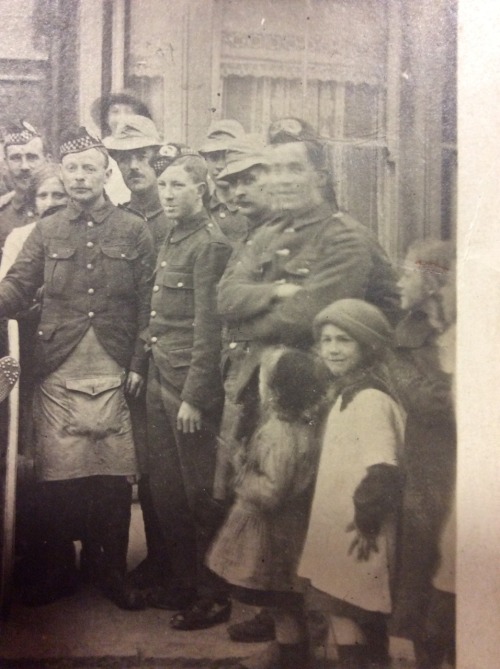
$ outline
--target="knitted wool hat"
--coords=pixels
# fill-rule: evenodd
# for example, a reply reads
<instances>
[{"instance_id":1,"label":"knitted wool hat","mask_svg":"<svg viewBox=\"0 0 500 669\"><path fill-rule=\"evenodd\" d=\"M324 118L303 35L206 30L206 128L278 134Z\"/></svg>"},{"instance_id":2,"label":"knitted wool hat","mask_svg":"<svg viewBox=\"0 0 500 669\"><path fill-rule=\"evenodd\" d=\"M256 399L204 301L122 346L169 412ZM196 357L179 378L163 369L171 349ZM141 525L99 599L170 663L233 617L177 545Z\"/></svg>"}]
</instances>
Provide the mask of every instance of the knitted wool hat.
<instances>
[{"instance_id":1,"label":"knitted wool hat","mask_svg":"<svg viewBox=\"0 0 500 669\"><path fill-rule=\"evenodd\" d=\"M386 346L391 346L393 339L393 329L382 312L375 306L362 300L356 299L342 299L333 303L321 311L315 318L313 324L313 330L315 341L319 340L323 326L330 324L340 328L361 345L374 350L379 350Z\"/></svg>"}]
</instances>

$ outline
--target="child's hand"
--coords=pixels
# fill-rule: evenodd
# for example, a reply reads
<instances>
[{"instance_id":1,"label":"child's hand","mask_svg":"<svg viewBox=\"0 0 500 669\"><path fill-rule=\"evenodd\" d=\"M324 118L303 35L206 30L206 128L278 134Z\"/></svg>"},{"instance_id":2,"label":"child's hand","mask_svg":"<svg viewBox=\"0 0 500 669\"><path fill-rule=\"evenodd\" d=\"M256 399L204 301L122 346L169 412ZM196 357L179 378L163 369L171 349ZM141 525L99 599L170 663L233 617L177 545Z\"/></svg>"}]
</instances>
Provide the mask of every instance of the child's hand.
<instances>
[{"instance_id":1,"label":"child's hand","mask_svg":"<svg viewBox=\"0 0 500 669\"><path fill-rule=\"evenodd\" d=\"M372 552L378 553L378 548L375 536L368 536L361 533L353 521L346 528L346 532L356 532L355 536L349 547L348 555L351 555L356 549L356 559L359 561L367 561L369 558Z\"/></svg>"}]
</instances>

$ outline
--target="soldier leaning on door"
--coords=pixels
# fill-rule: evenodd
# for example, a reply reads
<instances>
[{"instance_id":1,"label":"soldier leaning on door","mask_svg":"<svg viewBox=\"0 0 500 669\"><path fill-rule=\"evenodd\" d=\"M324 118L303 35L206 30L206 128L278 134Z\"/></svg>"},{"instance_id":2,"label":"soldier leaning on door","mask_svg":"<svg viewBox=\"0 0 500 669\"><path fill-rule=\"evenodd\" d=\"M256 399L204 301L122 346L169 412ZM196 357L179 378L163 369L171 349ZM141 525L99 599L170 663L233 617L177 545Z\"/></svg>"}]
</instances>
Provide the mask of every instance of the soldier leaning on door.
<instances>
[{"instance_id":1,"label":"soldier leaning on door","mask_svg":"<svg viewBox=\"0 0 500 669\"><path fill-rule=\"evenodd\" d=\"M58 547L81 534L86 549L85 562L105 595L123 608L134 608L138 605L125 585L126 559L130 518L131 490L130 477L137 473L130 417L124 393L136 396L142 390L145 356L137 334L148 322L150 292L148 281L152 274L154 259L152 238L144 222L135 216L113 206L104 196L104 187L109 176L107 152L101 142L81 128L68 136L60 148L63 182L71 199L67 208L40 220L26 242L18 258L0 285L0 317L10 316L28 304L37 289L44 284L44 299L35 350L35 360L38 383L35 400L35 420L36 442L35 463L41 507L46 511L40 521L40 541L45 549L41 555L52 568L28 599L33 605L46 603L75 590L75 574L51 562L51 555L58 556Z\"/></svg>"}]
</instances>

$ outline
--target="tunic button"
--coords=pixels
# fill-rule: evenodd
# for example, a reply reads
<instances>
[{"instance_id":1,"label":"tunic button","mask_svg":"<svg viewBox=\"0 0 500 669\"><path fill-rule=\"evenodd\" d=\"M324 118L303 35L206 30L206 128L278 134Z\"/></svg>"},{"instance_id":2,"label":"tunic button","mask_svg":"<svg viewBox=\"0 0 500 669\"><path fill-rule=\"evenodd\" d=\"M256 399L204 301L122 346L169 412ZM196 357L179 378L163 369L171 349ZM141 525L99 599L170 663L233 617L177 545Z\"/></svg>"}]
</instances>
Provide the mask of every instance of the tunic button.
<instances>
[{"instance_id":1,"label":"tunic button","mask_svg":"<svg viewBox=\"0 0 500 669\"><path fill-rule=\"evenodd\" d=\"M91 295L92 295L96 292L95 291L93 288L89 288L88 290L88 294Z\"/></svg>"},{"instance_id":2,"label":"tunic button","mask_svg":"<svg viewBox=\"0 0 500 669\"><path fill-rule=\"evenodd\" d=\"M167 263L166 261L162 261L160 264L161 267L166 267Z\"/></svg>"},{"instance_id":3,"label":"tunic button","mask_svg":"<svg viewBox=\"0 0 500 669\"><path fill-rule=\"evenodd\" d=\"M237 342L230 342L229 347L230 349L234 350L237 346Z\"/></svg>"},{"instance_id":4,"label":"tunic button","mask_svg":"<svg viewBox=\"0 0 500 669\"><path fill-rule=\"evenodd\" d=\"M151 311L150 315L153 319L157 314L157 313L154 309L153 311Z\"/></svg>"},{"instance_id":5,"label":"tunic button","mask_svg":"<svg viewBox=\"0 0 500 669\"><path fill-rule=\"evenodd\" d=\"M153 292L158 292L159 290L159 286L157 285L156 284L153 288Z\"/></svg>"},{"instance_id":6,"label":"tunic button","mask_svg":"<svg viewBox=\"0 0 500 669\"><path fill-rule=\"evenodd\" d=\"M126 255L123 253L121 253L120 256L122 258L126 258Z\"/></svg>"},{"instance_id":7,"label":"tunic button","mask_svg":"<svg viewBox=\"0 0 500 669\"><path fill-rule=\"evenodd\" d=\"M38 333L39 336L42 336L44 334L43 331L44 330L39 330Z\"/></svg>"},{"instance_id":8,"label":"tunic button","mask_svg":"<svg viewBox=\"0 0 500 669\"><path fill-rule=\"evenodd\" d=\"M88 248L92 248L94 247L94 243L90 241L89 242L88 241L86 245Z\"/></svg>"},{"instance_id":9,"label":"tunic button","mask_svg":"<svg viewBox=\"0 0 500 669\"><path fill-rule=\"evenodd\" d=\"M158 338L154 336L152 337L151 338L151 343L157 343L158 339Z\"/></svg>"},{"instance_id":10,"label":"tunic button","mask_svg":"<svg viewBox=\"0 0 500 669\"><path fill-rule=\"evenodd\" d=\"M93 227L94 225L93 221L88 221L87 224L88 227Z\"/></svg>"},{"instance_id":11,"label":"tunic button","mask_svg":"<svg viewBox=\"0 0 500 669\"><path fill-rule=\"evenodd\" d=\"M86 266L88 270L92 270L93 269L93 265L90 263L86 265Z\"/></svg>"},{"instance_id":12,"label":"tunic button","mask_svg":"<svg viewBox=\"0 0 500 669\"><path fill-rule=\"evenodd\" d=\"M178 282L177 285L177 287L183 287L184 285L184 283L182 282Z\"/></svg>"},{"instance_id":13,"label":"tunic button","mask_svg":"<svg viewBox=\"0 0 500 669\"><path fill-rule=\"evenodd\" d=\"M59 255L57 253L53 253L52 256L54 258L55 258Z\"/></svg>"},{"instance_id":14,"label":"tunic button","mask_svg":"<svg viewBox=\"0 0 500 669\"><path fill-rule=\"evenodd\" d=\"M88 316L89 318L93 318L95 315L95 313L91 311L89 313L88 311Z\"/></svg>"},{"instance_id":15,"label":"tunic button","mask_svg":"<svg viewBox=\"0 0 500 669\"><path fill-rule=\"evenodd\" d=\"M224 219L225 217L226 219L226 213L222 211L219 214L220 218Z\"/></svg>"}]
</instances>

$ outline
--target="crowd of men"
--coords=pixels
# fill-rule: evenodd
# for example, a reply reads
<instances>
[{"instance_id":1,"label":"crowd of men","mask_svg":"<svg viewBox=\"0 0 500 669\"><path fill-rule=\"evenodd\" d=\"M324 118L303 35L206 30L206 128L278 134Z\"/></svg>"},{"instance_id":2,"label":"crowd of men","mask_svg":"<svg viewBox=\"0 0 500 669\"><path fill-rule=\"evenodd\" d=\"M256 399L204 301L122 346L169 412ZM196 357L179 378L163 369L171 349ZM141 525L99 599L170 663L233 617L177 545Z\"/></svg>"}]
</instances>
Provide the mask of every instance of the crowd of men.
<instances>
[{"instance_id":1,"label":"crowd of men","mask_svg":"<svg viewBox=\"0 0 500 669\"><path fill-rule=\"evenodd\" d=\"M227 586L204 567L204 555L230 501L239 445L258 422L258 370L263 351L269 346L283 345L308 350L312 344L311 323L318 312L338 298L358 298L374 303L394 325L401 317L395 272L385 253L367 229L337 207L326 146L307 122L291 117L272 122L265 141L246 132L236 120L215 121L197 151L178 142L163 142L145 104L125 93L101 99L95 109L106 135L102 141L83 128L71 130L60 139L59 158L63 196L58 200L50 189L47 208L37 208L37 175L52 162L41 134L27 122L7 127L2 141L11 189L0 201L0 247L7 247L8 237L29 225L21 250L2 259L6 274L0 285L0 317L21 319L21 373L26 375L23 410L34 430L23 430L20 451L33 454L36 479L28 512L36 519L19 539L19 563L28 562L31 568L19 571L24 603L40 606L75 591L78 582L73 541L82 541L81 571L120 607L132 609L154 606L179 612L170 623L175 629L199 629L229 619L231 607ZM132 491L136 481L143 514L148 552L145 561L127 575L126 562ZM270 635L269 622L262 619L234 635Z\"/></svg>"}]
</instances>

